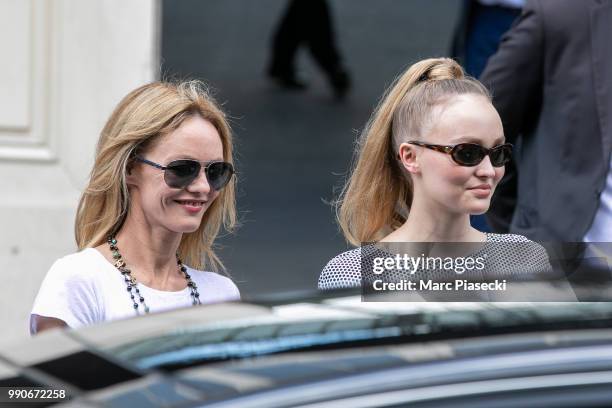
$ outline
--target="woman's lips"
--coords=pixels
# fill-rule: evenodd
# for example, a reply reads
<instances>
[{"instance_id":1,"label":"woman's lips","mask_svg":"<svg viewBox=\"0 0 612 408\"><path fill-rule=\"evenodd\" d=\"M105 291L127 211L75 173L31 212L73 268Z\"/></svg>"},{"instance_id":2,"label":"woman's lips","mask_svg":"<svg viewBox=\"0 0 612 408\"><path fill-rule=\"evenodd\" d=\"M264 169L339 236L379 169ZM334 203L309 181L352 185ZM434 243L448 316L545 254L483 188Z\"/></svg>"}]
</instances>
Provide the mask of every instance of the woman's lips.
<instances>
[{"instance_id":1,"label":"woman's lips","mask_svg":"<svg viewBox=\"0 0 612 408\"><path fill-rule=\"evenodd\" d=\"M485 198L489 196L492 190L490 186L488 185L480 185L475 187L467 189L474 193L474 195L480 198Z\"/></svg>"},{"instance_id":2,"label":"woman's lips","mask_svg":"<svg viewBox=\"0 0 612 408\"><path fill-rule=\"evenodd\" d=\"M182 206L184 209L190 213L197 213L201 211L204 207L205 202L196 200L175 200L175 202Z\"/></svg>"}]
</instances>

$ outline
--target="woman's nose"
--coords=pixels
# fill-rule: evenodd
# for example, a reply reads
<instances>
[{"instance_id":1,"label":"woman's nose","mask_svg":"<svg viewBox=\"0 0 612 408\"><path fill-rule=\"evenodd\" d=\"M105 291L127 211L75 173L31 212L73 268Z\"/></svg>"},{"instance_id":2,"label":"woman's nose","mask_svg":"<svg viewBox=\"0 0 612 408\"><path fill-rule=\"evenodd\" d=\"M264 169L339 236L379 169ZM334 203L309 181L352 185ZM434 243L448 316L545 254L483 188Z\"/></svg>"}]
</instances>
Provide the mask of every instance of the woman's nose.
<instances>
[{"instance_id":1,"label":"woman's nose","mask_svg":"<svg viewBox=\"0 0 612 408\"><path fill-rule=\"evenodd\" d=\"M196 179L191 183L187 186L187 190L191 192L204 193L209 193L212 189L208 181L205 170L203 168Z\"/></svg>"},{"instance_id":2,"label":"woman's nose","mask_svg":"<svg viewBox=\"0 0 612 408\"><path fill-rule=\"evenodd\" d=\"M495 168L492 164L489 155L486 155L482 161L477 165L476 174L477 176L482 177L494 177L495 175Z\"/></svg>"}]
</instances>

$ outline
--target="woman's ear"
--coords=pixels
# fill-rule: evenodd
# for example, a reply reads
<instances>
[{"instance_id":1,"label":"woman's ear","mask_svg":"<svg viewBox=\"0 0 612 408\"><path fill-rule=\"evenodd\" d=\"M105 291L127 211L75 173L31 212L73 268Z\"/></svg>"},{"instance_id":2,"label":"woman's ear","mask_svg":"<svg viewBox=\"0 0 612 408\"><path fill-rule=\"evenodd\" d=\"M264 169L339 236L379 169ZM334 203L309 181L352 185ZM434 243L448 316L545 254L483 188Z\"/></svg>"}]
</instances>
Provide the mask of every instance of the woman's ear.
<instances>
[{"instance_id":1,"label":"woman's ear","mask_svg":"<svg viewBox=\"0 0 612 408\"><path fill-rule=\"evenodd\" d=\"M419 173L420 169L416 154L417 152L416 146L408 143L402 143L399 147L399 158L402 165L409 173L415 174Z\"/></svg>"},{"instance_id":2,"label":"woman's ear","mask_svg":"<svg viewBox=\"0 0 612 408\"><path fill-rule=\"evenodd\" d=\"M136 173L135 169L136 165L136 161L132 158L130 158L126 166L126 183L129 187L136 184Z\"/></svg>"}]
</instances>

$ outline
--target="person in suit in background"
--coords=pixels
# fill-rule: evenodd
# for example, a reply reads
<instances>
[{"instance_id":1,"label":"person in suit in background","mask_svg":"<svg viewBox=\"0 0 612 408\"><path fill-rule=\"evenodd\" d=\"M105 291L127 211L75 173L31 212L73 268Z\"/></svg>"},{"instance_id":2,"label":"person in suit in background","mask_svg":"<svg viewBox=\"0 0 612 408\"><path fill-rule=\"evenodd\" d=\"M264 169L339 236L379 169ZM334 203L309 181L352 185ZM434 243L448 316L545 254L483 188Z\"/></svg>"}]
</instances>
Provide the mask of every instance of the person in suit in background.
<instances>
[{"instance_id":1,"label":"person in suit in background","mask_svg":"<svg viewBox=\"0 0 612 408\"><path fill-rule=\"evenodd\" d=\"M491 57L480 79L492 92L494 105L501 116L507 141L516 145L515 165L509 165L487 215L489 223L495 231L521 234L535 240L588 242L612 240L612 54L609 43L612 38L612 0L527 0L521 15L503 39L496 54Z\"/></svg>"},{"instance_id":2,"label":"person in suit in background","mask_svg":"<svg viewBox=\"0 0 612 408\"><path fill-rule=\"evenodd\" d=\"M451 55L462 64L467 74L476 78L480 76L488 60L497 50L501 38L520 14L524 0L463 0L461 15L454 34ZM474 227L485 232L491 232L491 228L487 223L485 215L471 215L471 222Z\"/></svg>"},{"instance_id":3,"label":"person in suit in background","mask_svg":"<svg viewBox=\"0 0 612 408\"><path fill-rule=\"evenodd\" d=\"M525 0L463 0L463 4L460 17L453 38L451 55L461 63L468 75L478 78L481 74L488 60L497 50L501 38L520 14Z\"/></svg>"}]
</instances>

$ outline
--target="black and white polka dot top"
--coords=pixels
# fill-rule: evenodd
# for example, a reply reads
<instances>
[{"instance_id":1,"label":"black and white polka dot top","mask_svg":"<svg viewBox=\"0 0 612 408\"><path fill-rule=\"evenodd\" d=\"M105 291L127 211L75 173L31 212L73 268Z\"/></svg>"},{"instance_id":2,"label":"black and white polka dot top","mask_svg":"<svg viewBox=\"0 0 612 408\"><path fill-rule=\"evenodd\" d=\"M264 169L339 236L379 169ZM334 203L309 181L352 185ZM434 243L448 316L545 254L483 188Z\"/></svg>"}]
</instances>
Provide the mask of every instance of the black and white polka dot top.
<instances>
[{"instance_id":1,"label":"black and white polka dot top","mask_svg":"<svg viewBox=\"0 0 612 408\"><path fill-rule=\"evenodd\" d=\"M516 278L522 276L532 276L543 271L551 271L550 261L546 250L539 244L521 235L511 234L501 234L487 233L485 246L479 252L486 252L488 258L493 264L492 269L495 273ZM373 245L369 245L347 251L338 255L329 261L322 271L318 281L318 288L323 290L354 287L362 285L362 265L365 259L371 259L378 256L389 256L389 254ZM396 273L395 278L402 278L400 271L392 271L391 274ZM438 271L435 273L453 274L453 271ZM449 278L450 276L435 275L441 278ZM394 276L386 276L392 280ZM474 256L479 254L474 252Z\"/></svg>"}]
</instances>

